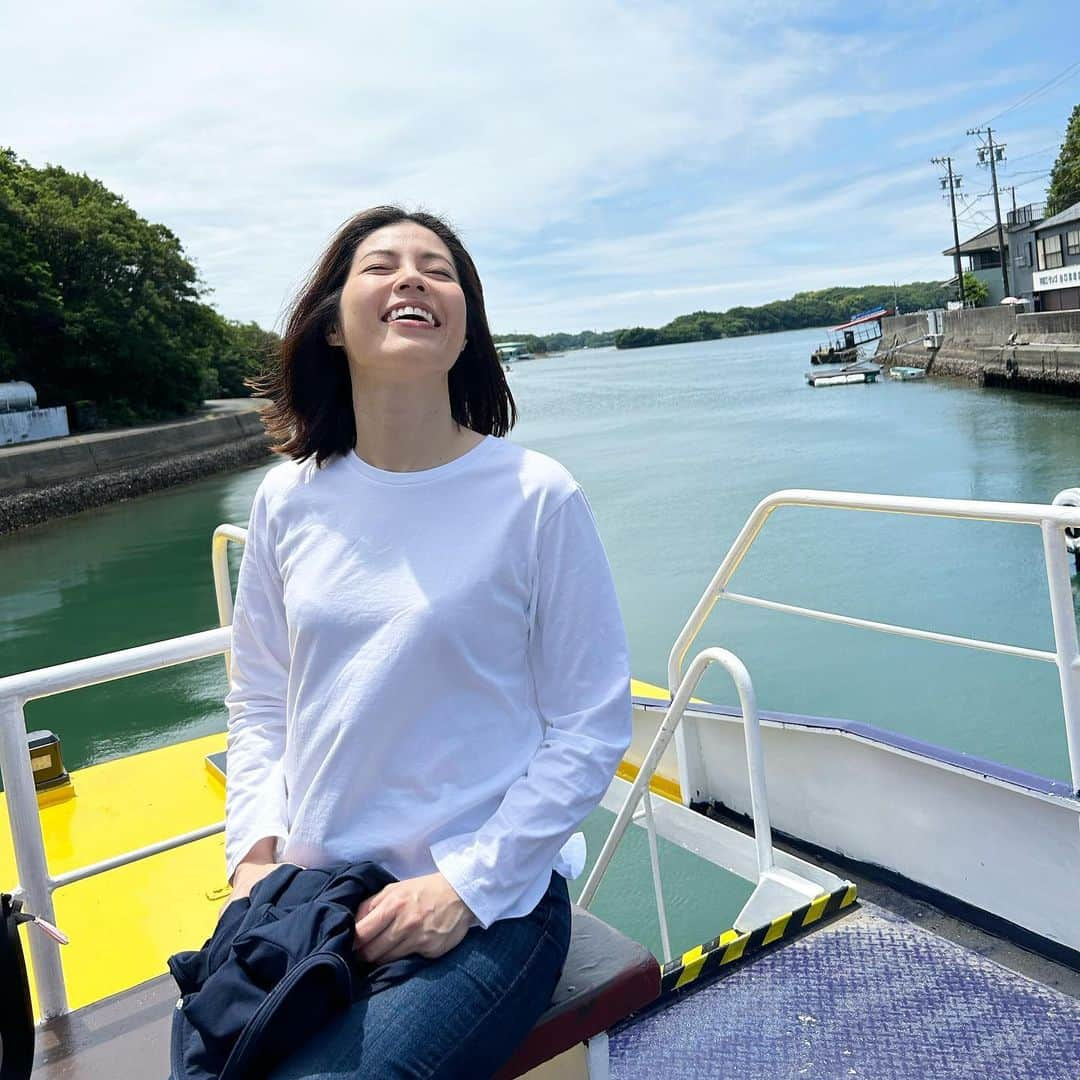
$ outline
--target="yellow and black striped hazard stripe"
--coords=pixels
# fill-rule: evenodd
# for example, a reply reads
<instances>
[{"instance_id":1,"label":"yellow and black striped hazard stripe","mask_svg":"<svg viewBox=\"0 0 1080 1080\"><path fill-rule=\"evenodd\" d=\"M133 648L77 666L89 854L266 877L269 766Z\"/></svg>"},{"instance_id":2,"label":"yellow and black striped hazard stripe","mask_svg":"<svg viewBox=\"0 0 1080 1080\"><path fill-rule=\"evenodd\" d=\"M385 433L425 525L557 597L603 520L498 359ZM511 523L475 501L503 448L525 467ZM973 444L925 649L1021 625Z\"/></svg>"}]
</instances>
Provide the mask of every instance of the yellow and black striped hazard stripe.
<instances>
[{"instance_id":1,"label":"yellow and black striped hazard stripe","mask_svg":"<svg viewBox=\"0 0 1080 1080\"><path fill-rule=\"evenodd\" d=\"M814 924L852 904L856 898L856 886L846 883L832 893L823 894L808 904L773 920L768 924L747 933L729 930L708 942L690 949L663 966L661 996L682 989L694 981L717 972L785 939L790 939Z\"/></svg>"}]
</instances>

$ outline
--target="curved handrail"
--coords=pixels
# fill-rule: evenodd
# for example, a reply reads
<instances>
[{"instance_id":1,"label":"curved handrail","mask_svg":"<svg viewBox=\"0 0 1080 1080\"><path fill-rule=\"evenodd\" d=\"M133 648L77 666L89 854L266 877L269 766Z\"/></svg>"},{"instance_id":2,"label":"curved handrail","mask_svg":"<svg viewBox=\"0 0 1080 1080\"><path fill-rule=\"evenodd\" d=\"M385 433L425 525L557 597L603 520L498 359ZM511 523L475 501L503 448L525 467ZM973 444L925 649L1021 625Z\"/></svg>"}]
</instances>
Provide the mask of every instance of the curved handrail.
<instances>
[{"instance_id":1,"label":"curved handrail","mask_svg":"<svg viewBox=\"0 0 1080 1080\"><path fill-rule=\"evenodd\" d=\"M1058 667L1073 790L1080 795L1080 651L1067 556L1065 529L1080 529L1080 507L886 495L805 489L789 489L776 492L759 502L734 541L672 647L668 663L668 685L670 694L681 683L682 663L717 602L724 599L890 633L1053 662ZM864 511L1040 526L1042 533L1055 639L1053 653L844 616L728 592L727 586L773 512L785 506ZM686 746L679 743L680 779L686 798L691 794Z\"/></svg>"},{"instance_id":2,"label":"curved handrail","mask_svg":"<svg viewBox=\"0 0 1080 1080\"><path fill-rule=\"evenodd\" d=\"M636 776L581 893L578 902L584 909L589 907L642 796L647 793L649 783L668 744L678 728L693 693L709 666L715 663L725 668L735 684L742 710L750 784L751 802L759 876L772 869L774 863L759 720L755 693L749 673L742 661L730 651L719 647L703 649L692 661L671 702Z\"/></svg>"}]
</instances>

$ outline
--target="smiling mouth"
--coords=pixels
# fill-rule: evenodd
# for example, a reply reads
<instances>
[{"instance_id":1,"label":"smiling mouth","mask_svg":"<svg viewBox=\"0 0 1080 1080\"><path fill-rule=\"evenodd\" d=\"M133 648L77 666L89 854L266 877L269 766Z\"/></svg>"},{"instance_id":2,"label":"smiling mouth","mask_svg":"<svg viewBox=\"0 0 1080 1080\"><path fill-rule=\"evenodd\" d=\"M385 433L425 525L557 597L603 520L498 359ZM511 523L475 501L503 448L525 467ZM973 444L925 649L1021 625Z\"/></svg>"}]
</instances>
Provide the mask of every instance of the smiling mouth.
<instances>
[{"instance_id":1,"label":"smiling mouth","mask_svg":"<svg viewBox=\"0 0 1080 1080\"><path fill-rule=\"evenodd\" d=\"M441 325L433 313L424 308L414 305L398 305L387 312L382 321L388 323L405 322L425 325L435 329Z\"/></svg>"}]
</instances>

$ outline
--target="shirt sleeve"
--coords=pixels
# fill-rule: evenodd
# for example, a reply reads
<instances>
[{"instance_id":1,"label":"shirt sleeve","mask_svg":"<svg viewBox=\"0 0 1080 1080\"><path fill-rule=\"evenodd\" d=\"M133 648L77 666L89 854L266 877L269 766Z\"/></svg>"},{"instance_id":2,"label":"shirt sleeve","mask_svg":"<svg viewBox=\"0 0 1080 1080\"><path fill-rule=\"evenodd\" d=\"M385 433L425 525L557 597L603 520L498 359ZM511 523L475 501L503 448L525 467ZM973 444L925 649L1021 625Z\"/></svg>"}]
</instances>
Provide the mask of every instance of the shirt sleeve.
<instances>
[{"instance_id":1,"label":"shirt sleeve","mask_svg":"<svg viewBox=\"0 0 1080 1080\"><path fill-rule=\"evenodd\" d=\"M289 833L283 762L286 732L286 707L290 654L282 581L273 557L265 491L261 485L254 498L238 580L232 625L230 688L224 700L228 710L225 840L226 874L229 881L238 863L258 840L274 836L283 842Z\"/></svg>"},{"instance_id":2,"label":"shirt sleeve","mask_svg":"<svg viewBox=\"0 0 1080 1080\"><path fill-rule=\"evenodd\" d=\"M599 804L631 739L630 674L628 648L611 572L589 504L579 487L539 526L537 579L528 651L537 702L546 730L526 773L511 785L494 815L477 832L443 839L430 847L437 867L485 928L501 917L530 912L546 891L557 854L588 814Z\"/></svg>"}]
</instances>

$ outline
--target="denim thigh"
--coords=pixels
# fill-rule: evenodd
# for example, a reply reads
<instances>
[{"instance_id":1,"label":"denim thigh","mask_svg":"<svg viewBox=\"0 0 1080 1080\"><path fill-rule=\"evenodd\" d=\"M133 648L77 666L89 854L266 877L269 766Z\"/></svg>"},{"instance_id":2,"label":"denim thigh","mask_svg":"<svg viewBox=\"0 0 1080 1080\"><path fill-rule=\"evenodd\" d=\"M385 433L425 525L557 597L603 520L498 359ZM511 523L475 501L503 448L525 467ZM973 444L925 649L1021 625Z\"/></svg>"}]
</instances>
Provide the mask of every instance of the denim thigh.
<instances>
[{"instance_id":1,"label":"denim thigh","mask_svg":"<svg viewBox=\"0 0 1080 1080\"><path fill-rule=\"evenodd\" d=\"M549 1004L569 948L571 915L566 881L554 872L548 890L532 913L520 918L499 920L486 929L472 928L454 949L426 965L407 980L366 998L359 998L270 1073L270 1080L357 1080L364 1078L479 1078L492 1075L511 1056Z\"/></svg>"}]
</instances>

